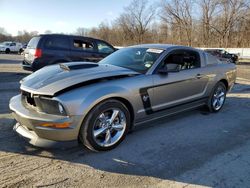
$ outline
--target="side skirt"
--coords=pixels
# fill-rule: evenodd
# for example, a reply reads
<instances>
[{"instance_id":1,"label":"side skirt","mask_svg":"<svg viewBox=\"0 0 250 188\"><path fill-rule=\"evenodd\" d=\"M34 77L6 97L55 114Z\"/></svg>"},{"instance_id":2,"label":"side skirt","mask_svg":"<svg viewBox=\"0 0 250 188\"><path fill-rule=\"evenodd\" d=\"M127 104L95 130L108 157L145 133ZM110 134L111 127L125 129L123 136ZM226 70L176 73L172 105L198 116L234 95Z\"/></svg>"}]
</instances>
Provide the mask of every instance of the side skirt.
<instances>
[{"instance_id":1,"label":"side skirt","mask_svg":"<svg viewBox=\"0 0 250 188\"><path fill-rule=\"evenodd\" d=\"M142 119L140 119L134 123L134 126L140 125L144 123L150 122L158 119L170 116L186 111L190 111L189 110L198 108L205 105L207 103L208 97L200 99L199 100L193 101L186 103L167 108L162 110L156 111L153 113L149 115L146 115L146 117Z\"/></svg>"}]
</instances>

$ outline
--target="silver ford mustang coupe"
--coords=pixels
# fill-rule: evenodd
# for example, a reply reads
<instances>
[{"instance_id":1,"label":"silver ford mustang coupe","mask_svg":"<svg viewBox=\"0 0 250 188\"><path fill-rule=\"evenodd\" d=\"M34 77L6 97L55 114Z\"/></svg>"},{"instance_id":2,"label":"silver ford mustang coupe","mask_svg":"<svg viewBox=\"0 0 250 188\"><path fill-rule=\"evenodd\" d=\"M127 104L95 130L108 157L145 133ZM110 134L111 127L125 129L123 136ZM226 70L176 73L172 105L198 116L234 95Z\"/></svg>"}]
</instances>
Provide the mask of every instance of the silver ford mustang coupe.
<instances>
[{"instance_id":1,"label":"silver ford mustang coupe","mask_svg":"<svg viewBox=\"0 0 250 188\"><path fill-rule=\"evenodd\" d=\"M206 106L209 111L218 112L222 107L225 101L227 92L233 87L236 77L236 66L231 63L222 63L213 56L208 54L203 51L188 47L182 46L154 44L134 46L118 50L98 63L80 62L63 63L46 67L24 78L21 82L21 93L11 99L9 105L14 117L17 121L14 130L34 145L41 147L47 147L71 141L81 141L87 148L97 151L109 150L115 148L125 137L129 130L139 124L202 106Z\"/></svg>"}]
</instances>

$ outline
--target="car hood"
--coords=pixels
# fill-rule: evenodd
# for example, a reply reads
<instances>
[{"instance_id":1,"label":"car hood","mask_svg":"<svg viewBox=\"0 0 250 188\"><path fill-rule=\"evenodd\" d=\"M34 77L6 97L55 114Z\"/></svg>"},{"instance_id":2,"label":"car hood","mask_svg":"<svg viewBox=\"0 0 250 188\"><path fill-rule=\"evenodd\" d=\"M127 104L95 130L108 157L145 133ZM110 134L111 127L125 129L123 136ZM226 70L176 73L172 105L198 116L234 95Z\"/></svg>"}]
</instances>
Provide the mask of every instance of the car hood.
<instances>
[{"instance_id":1,"label":"car hood","mask_svg":"<svg viewBox=\"0 0 250 188\"><path fill-rule=\"evenodd\" d=\"M99 81L103 78L120 78L122 77L140 74L140 73L124 68L112 65L106 64L101 64L85 62L74 62L70 63L66 63L54 65L43 68L24 78L21 82L21 90L29 92L33 94L45 95L52 96L61 91L81 84L87 83L94 83Z\"/></svg>"}]
</instances>

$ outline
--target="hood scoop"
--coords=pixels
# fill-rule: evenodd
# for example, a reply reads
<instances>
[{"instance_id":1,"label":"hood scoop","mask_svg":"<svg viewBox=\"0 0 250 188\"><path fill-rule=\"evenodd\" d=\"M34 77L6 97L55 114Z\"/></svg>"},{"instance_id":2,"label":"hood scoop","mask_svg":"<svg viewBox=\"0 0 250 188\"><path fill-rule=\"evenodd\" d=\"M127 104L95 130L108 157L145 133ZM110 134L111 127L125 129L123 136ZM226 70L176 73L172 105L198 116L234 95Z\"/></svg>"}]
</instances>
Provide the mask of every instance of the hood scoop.
<instances>
[{"instance_id":1,"label":"hood scoop","mask_svg":"<svg viewBox=\"0 0 250 188\"><path fill-rule=\"evenodd\" d=\"M63 63L60 63L59 65L61 69L66 70L64 71L77 70L82 69L93 68L99 66L98 64L94 63L89 63L77 64L73 65L75 64L68 65Z\"/></svg>"}]
</instances>

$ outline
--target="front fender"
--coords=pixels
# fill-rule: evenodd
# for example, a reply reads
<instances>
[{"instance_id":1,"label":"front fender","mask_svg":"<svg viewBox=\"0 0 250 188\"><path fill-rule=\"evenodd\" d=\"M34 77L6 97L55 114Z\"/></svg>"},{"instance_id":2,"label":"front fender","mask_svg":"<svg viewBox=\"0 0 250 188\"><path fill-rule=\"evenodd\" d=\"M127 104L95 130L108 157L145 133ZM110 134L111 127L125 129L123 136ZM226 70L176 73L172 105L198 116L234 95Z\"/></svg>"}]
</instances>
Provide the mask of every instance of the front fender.
<instances>
[{"instance_id":1,"label":"front fender","mask_svg":"<svg viewBox=\"0 0 250 188\"><path fill-rule=\"evenodd\" d=\"M78 88L70 91L59 96L57 98L65 107L69 115L81 115L85 116L94 106L102 101L110 98L119 97L124 99L128 101L130 101L135 100L131 97L134 96L133 91L127 89L121 86L110 85L102 84L98 84L98 86L91 86L82 88Z\"/></svg>"},{"instance_id":2,"label":"front fender","mask_svg":"<svg viewBox=\"0 0 250 188\"><path fill-rule=\"evenodd\" d=\"M132 92L122 87L116 86L111 86L109 87L97 88L93 93L89 93L83 101L80 106L78 113L81 114L84 112L84 114L87 114L94 106L102 101L103 101L110 98L119 97L123 98L129 101L131 100L128 97L130 92L131 94Z\"/></svg>"}]
</instances>

